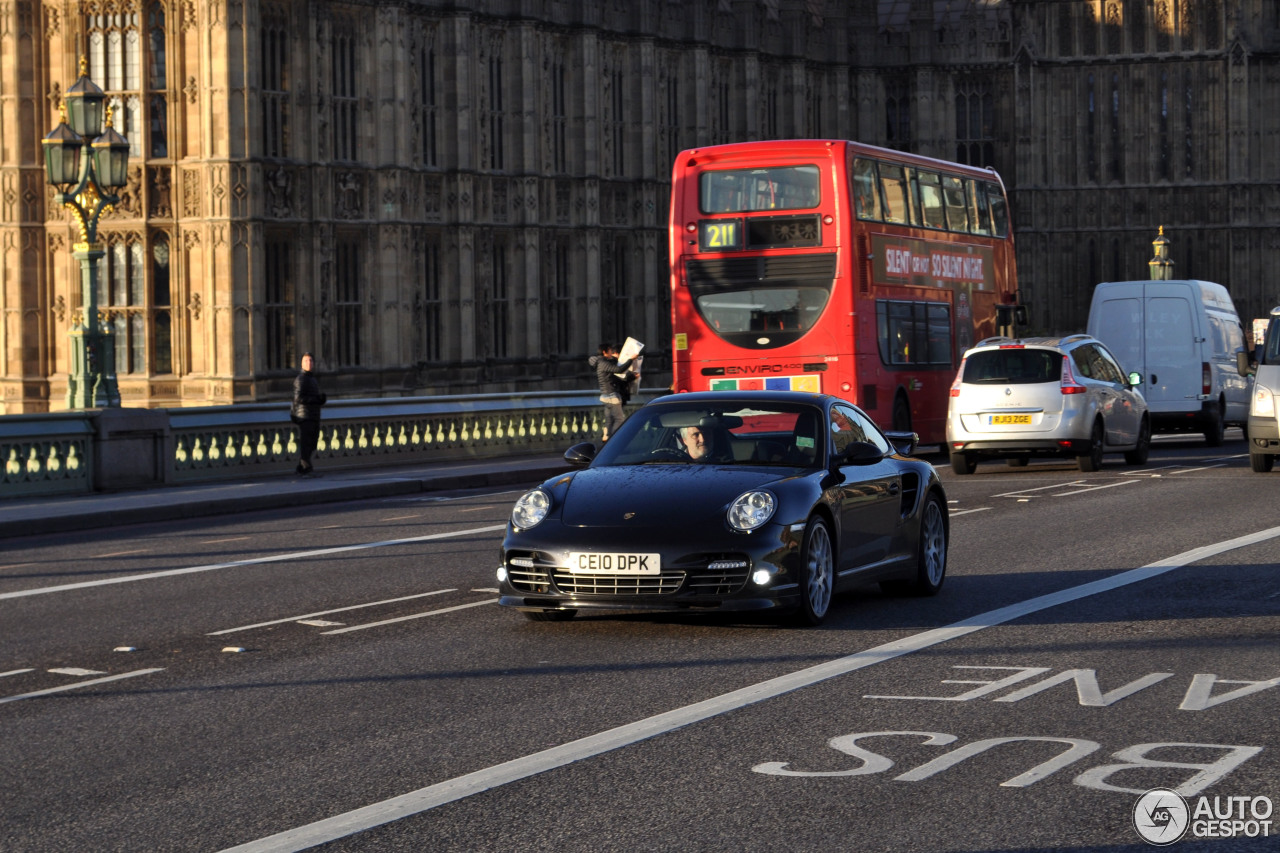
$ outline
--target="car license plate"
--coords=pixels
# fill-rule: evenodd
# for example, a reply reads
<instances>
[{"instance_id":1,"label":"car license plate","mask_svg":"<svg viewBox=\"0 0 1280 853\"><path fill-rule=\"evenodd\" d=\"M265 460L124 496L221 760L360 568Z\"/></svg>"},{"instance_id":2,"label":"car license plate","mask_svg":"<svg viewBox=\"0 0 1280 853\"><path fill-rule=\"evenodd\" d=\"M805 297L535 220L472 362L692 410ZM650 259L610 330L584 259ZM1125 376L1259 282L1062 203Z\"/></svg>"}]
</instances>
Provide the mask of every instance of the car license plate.
<instances>
[{"instance_id":1,"label":"car license plate","mask_svg":"<svg viewBox=\"0 0 1280 853\"><path fill-rule=\"evenodd\" d=\"M1011 415L992 415L988 416L988 424L993 425L1025 424L1028 425L1032 423L1032 416L1029 414L1015 414Z\"/></svg>"},{"instance_id":2,"label":"car license plate","mask_svg":"<svg viewBox=\"0 0 1280 853\"><path fill-rule=\"evenodd\" d=\"M655 553L583 552L570 552L568 563L569 572L575 573L635 575L656 575L661 573L660 555Z\"/></svg>"}]
</instances>

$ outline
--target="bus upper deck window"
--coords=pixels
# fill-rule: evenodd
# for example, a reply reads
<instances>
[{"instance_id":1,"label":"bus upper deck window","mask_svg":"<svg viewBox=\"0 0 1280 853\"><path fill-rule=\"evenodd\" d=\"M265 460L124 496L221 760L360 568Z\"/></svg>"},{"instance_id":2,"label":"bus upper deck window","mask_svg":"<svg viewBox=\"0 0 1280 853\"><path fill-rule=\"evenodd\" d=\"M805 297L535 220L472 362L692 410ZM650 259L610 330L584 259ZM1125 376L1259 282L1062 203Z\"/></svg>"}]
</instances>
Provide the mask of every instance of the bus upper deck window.
<instances>
[{"instance_id":1,"label":"bus upper deck window","mask_svg":"<svg viewBox=\"0 0 1280 853\"><path fill-rule=\"evenodd\" d=\"M1007 209L1003 192L999 185L987 183L987 197L991 208L993 232L995 236L1003 238L1008 235L1009 227Z\"/></svg>"},{"instance_id":2,"label":"bus upper deck window","mask_svg":"<svg viewBox=\"0 0 1280 853\"><path fill-rule=\"evenodd\" d=\"M959 178L950 176L943 176L942 180L943 196L945 206L947 228L953 232L966 233L970 231L963 181Z\"/></svg>"},{"instance_id":3,"label":"bus upper deck window","mask_svg":"<svg viewBox=\"0 0 1280 853\"><path fill-rule=\"evenodd\" d=\"M917 191L917 199L923 222L926 227L941 229L946 229L946 223L940 179L938 174L917 169L915 173L915 183Z\"/></svg>"},{"instance_id":4,"label":"bus upper deck window","mask_svg":"<svg viewBox=\"0 0 1280 853\"><path fill-rule=\"evenodd\" d=\"M856 214L859 219L870 220L878 220L882 218L879 201L879 194L877 190L878 180L875 161L862 159L857 159L854 165L854 185L856 209Z\"/></svg>"},{"instance_id":5,"label":"bus upper deck window","mask_svg":"<svg viewBox=\"0 0 1280 853\"><path fill-rule=\"evenodd\" d=\"M971 179L967 183L969 192L971 208L970 215L970 222L973 233L981 235L990 235L992 230L990 211L986 197L985 184Z\"/></svg>"},{"instance_id":6,"label":"bus upper deck window","mask_svg":"<svg viewBox=\"0 0 1280 853\"><path fill-rule=\"evenodd\" d=\"M906 179L903 167L894 165L881 164L880 171L881 186L883 194L883 217L884 221L896 223L906 223L910 221L908 197Z\"/></svg>"}]
</instances>

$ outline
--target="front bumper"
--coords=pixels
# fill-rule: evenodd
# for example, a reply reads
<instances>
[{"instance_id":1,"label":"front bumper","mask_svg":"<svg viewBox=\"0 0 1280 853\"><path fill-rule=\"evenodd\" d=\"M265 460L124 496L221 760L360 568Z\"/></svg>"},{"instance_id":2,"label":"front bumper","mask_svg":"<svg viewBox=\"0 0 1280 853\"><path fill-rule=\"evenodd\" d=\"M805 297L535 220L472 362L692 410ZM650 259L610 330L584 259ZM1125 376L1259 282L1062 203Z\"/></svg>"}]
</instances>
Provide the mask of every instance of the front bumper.
<instances>
[{"instance_id":1,"label":"front bumper","mask_svg":"<svg viewBox=\"0 0 1280 853\"><path fill-rule=\"evenodd\" d=\"M1250 414L1247 425L1248 444L1250 452L1256 454L1280 455L1280 424L1275 417L1262 417Z\"/></svg>"},{"instance_id":2,"label":"front bumper","mask_svg":"<svg viewBox=\"0 0 1280 853\"><path fill-rule=\"evenodd\" d=\"M567 529L556 524L546 531L509 532L501 549L500 605L530 610L756 611L792 607L800 603L799 570L803 524L795 531L791 525L769 524L749 534L721 533L683 537L656 530L627 542L611 530ZM571 572L568 559L569 551L628 552L658 552L662 558L660 575L635 575ZM769 573L769 583L759 585L752 577L761 569Z\"/></svg>"},{"instance_id":3,"label":"front bumper","mask_svg":"<svg viewBox=\"0 0 1280 853\"><path fill-rule=\"evenodd\" d=\"M1031 456L1038 457L1063 457L1083 455L1090 452L1091 442L1087 439L1065 439L1059 440L1045 439L1017 440L978 440L958 442L949 442L948 447L951 454L964 454L979 458L986 457Z\"/></svg>"}]
</instances>

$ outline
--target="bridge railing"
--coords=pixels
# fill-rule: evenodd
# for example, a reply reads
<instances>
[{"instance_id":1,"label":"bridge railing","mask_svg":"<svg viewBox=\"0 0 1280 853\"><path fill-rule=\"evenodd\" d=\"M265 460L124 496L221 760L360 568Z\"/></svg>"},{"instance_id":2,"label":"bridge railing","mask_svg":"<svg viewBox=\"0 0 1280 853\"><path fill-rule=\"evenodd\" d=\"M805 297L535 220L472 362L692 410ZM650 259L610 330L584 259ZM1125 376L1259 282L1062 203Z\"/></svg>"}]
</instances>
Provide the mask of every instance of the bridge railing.
<instances>
[{"instance_id":1,"label":"bridge railing","mask_svg":"<svg viewBox=\"0 0 1280 853\"><path fill-rule=\"evenodd\" d=\"M0 498L83 493L170 484L224 480L292 472L298 461L298 435L285 402L177 409L104 409L42 415L0 416L0 460L5 460ZM333 400L323 408L320 440L314 460L318 470L401 465L429 461L560 452L574 443L598 437L603 427L598 392L552 392L548 393ZM632 402L640 404L657 393L649 391Z\"/></svg>"}]
</instances>

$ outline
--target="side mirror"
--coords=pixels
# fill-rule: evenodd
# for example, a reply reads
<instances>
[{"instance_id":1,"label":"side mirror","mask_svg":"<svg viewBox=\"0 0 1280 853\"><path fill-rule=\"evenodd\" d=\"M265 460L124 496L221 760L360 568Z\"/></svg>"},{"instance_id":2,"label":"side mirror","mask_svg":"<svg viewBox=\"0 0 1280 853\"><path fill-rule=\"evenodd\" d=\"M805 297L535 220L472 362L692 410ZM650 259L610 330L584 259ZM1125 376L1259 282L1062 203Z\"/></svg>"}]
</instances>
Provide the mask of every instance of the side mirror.
<instances>
[{"instance_id":1,"label":"side mirror","mask_svg":"<svg viewBox=\"0 0 1280 853\"><path fill-rule=\"evenodd\" d=\"M590 442L584 442L570 447L565 453L563 459L570 464L579 467L586 467L593 461L597 454L597 450L594 444Z\"/></svg>"},{"instance_id":2,"label":"side mirror","mask_svg":"<svg viewBox=\"0 0 1280 853\"><path fill-rule=\"evenodd\" d=\"M919 440L918 434L913 432L886 432L885 436L893 446L896 453L903 456L909 456L913 455L918 446Z\"/></svg>"},{"instance_id":3,"label":"side mirror","mask_svg":"<svg viewBox=\"0 0 1280 853\"><path fill-rule=\"evenodd\" d=\"M884 454L877 445L866 442L853 442L839 455L838 460L839 464L856 465L868 465L877 463L884 459Z\"/></svg>"},{"instance_id":4,"label":"side mirror","mask_svg":"<svg viewBox=\"0 0 1280 853\"><path fill-rule=\"evenodd\" d=\"M1142 377L1140 373L1132 370L1128 375L1128 382L1131 387L1135 388L1142 384Z\"/></svg>"},{"instance_id":5,"label":"side mirror","mask_svg":"<svg viewBox=\"0 0 1280 853\"><path fill-rule=\"evenodd\" d=\"M1251 361L1249 352L1243 349L1236 352L1237 369L1238 374L1243 377L1247 377L1255 372L1255 365Z\"/></svg>"}]
</instances>

